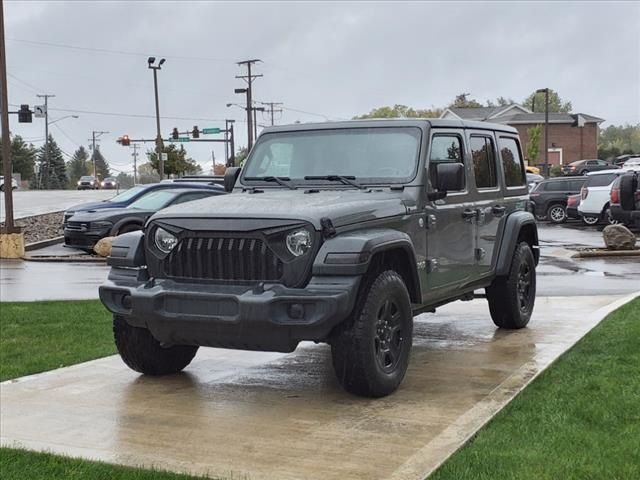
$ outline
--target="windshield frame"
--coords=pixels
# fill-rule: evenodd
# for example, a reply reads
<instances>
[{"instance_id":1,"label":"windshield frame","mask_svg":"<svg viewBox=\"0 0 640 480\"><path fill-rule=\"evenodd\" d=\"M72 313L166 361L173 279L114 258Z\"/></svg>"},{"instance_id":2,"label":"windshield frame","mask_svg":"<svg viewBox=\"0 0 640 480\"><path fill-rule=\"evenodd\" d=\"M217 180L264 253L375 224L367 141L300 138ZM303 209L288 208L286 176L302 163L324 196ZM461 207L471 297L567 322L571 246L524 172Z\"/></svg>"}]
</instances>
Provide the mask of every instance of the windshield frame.
<instances>
[{"instance_id":1,"label":"windshield frame","mask_svg":"<svg viewBox=\"0 0 640 480\"><path fill-rule=\"evenodd\" d=\"M423 151L425 133L424 129L415 124L393 125L378 125L364 124L355 126L334 126L327 128L281 130L263 133L259 137L246 160L241 172L239 183L242 187L251 189L256 186L279 189L286 188L273 182L257 180L246 180L246 177L257 177L253 173L249 174L247 167L255 158L257 147L262 143L278 137L299 134L303 135L308 134L325 133L360 130L373 130L377 129L387 131L394 129L405 130L412 130L416 132L416 149L415 164L411 175L404 177L356 177L355 181L362 185L369 186L402 185L413 182L419 174ZM287 181L295 187L303 188L308 186L329 188L333 189L337 188L352 189L357 187L340 182L329 180L305 180L301 178L292 178ZM352 173L343 173L330 172L326 174L353 177ZM273 175L264 175L268 178Z\"/></svg>"}]
</instances>

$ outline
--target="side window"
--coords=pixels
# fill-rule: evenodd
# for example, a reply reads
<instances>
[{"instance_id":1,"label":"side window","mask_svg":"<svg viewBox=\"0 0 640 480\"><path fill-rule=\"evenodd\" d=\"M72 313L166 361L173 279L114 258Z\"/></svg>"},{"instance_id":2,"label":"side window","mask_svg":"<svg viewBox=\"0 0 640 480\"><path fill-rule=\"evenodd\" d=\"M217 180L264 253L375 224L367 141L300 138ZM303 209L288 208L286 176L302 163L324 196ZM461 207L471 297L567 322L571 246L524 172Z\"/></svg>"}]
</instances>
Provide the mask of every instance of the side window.
<instances>
[{"instance_id":1,"label":"side window","mask_svg":"<svg viewBox=\"0 0 640 480\"><path fill-rule=\"evenodd\" d=\"M475 182L477 188L490 188L497 187L498 183L496 162L495 158L493 141L490 137L480 136L472 136L470 140L470 146L474 168Z\"/></svg>"},{"instance_id":2,"label":"side window","mask_svg":"<svg viewBox=\"0 0 640 480\"><path fill-rule=\"evenodd\" d=\"M436 168L438 163L464 163L463 158L462 139L457 135L441 135L437 134L432 138L429 162L429 173L432 186L436 184Z\"/></svg>"},{"instance_id":3,"label":"side window","mask_svg":"<svg viewBox=\"0 0 640 480\"><path fill-rule=\"evenodd\" d=\"M526 183L525 171L518 143L515 138L507 137L500 137L499 141L500 149L500 154L503 167L505 182L506 186L509 187L524 186Z\"/></svg>"},{"instance_id":4,"label":"side window","mask_svg":"<svg viewBox=\"0 0 640 480\"><path fill-rule=\"evenodd\" d=\"M209 196L207 193L201 192L195 192L193 193L188 193L180 196L171 203L171 205L175 205L192 201L200 199Z\"/></svg>"}]
</instances>

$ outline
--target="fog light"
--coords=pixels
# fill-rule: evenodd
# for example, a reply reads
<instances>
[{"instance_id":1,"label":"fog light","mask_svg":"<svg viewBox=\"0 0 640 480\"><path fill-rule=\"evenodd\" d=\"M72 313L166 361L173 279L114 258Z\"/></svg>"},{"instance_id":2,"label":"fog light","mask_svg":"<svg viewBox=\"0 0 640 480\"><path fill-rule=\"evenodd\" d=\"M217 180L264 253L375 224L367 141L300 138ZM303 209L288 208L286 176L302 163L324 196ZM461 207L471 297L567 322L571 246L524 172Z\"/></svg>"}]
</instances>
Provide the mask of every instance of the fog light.
<instances>
[{"instance_id":1,"label":"fog light","mask_svg":"<svg viewBox=\"0 0 640 480\"><path fill-rule=\"evenodd\" d=\"M304 318L304 306L301 304L291 304L289 307L289 317L295 320L299 320Z\"/></svg>"},{"instance_id":2,"label":"fog light","mask_svg":"<svg viewBox=\"0 0 640 480\"><path fill-rule=\"evenodd\" d=\"M131 309L131 296L127 294L125 295L123 295L121 300L121 304L124 309L129 310Z\"/></svg>"}]
</instances>

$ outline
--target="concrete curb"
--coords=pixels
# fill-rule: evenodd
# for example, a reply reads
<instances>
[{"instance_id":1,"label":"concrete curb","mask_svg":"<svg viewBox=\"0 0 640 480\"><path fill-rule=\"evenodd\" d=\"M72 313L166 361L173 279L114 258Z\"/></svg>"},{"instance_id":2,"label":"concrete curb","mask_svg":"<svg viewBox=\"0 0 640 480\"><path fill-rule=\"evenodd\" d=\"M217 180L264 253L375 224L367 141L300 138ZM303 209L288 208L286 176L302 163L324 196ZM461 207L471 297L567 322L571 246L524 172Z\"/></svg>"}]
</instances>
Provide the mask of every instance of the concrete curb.
<instances>
[{"instance_id":1,"label":"concrete curb","mask_svg":"<svg viewBox=\"0 0 640 480\"><path fill-rule=\"evenodd\" d=\"M92 256L87 258L77 257L46 256L41 257L27 256L20 257L25 261L39 262L78 263L106 263L106 258L102 257L94 257Z\"/></svg>"},{"instance_id":2,"label":"concrete curb","mask_svg":"<svg viewBox=\"0 0 640 480\"><path fill-rule=\"evenodd\" d=\"M588 251L576 252L571 255L570 258L589 258L612 257L633 257L640 256L640 250L614 250L608 251L605 250L601 251Z\"/></svg>"},{"instance_id":3,"label":"concrete curb","mask_svg":"<svg viewBox=\"0 0 640 480\"><path fill-rule=\"evenodd\" d=\"M542 368L535 361L524 364L486 397L411 457L391 475L390 480L426 479L439 468L454 454L468 444L473 437L542 373L552 366L569 350L600 323L606 316L626 304L640 297L640 290L630 295L626 296L600 308L589 315L586 320L591 322L590 328L574 343L557 354L554 359ZM526 382L520 386L517 378L527 378Z\"/></svg>"},{"instance_id":4,"label":"concrete curb","mask_svg":"<svg viewBox=\"0 0 640 480\"><path fill-rule=\"evenodd\" d=\"M25 245L25 251L31 251L61 243L64 241L64 236L60 236L49 239L31 243Z\"/></svg>"}]
</instances>

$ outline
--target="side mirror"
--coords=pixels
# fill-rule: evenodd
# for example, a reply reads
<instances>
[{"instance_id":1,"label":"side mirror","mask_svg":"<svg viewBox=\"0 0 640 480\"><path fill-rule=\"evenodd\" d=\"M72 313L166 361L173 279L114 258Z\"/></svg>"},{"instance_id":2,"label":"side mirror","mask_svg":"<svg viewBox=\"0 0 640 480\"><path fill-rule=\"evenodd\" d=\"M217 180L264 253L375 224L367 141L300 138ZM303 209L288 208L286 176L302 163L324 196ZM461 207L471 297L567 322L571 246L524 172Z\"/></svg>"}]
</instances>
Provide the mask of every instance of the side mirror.
<instances>
[{"instance_id":1,"label":"side mirror","mask_svg":"<svg viewBox=\"0 0 640 480\"><path fill-rule=\"evenodd\" d=\"M437 190L436 192L430 192L428 195L429 200L438 200L446 197L447 192L463 190L465 186L465 171L464 164L460 163L439 163L436 165L435 174L434 185Z\"/></svg>"},{"instance_id":2,"label":"side mirror","mask_svg":"<svg viewBox=\"0 0 640 480\"><path fill-rule=\"evenodd\" d=\"M620 205L622 210L629 211L635 209L635 193L638 188L638 176L632 173L628 173L621 176L619 186L620 192Z\"/></svg>"},{"instance_id":3,"label":"side mirror","mask_svg":"<svg viewBox=\"0 0 640 480\"><path fill-rule=\"evenodd\" d=\"M224 177L224 188L226 192L231 192L233 189L241 171L241 167L228 167L225 172Z\"/></svg>"}]
</instances>

